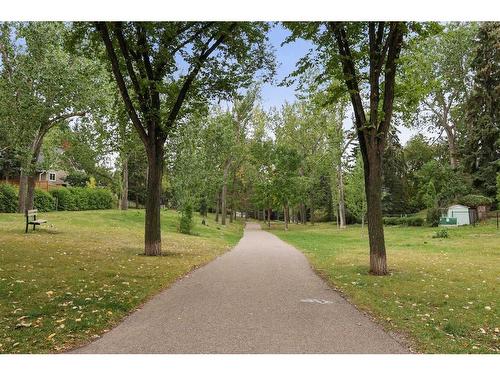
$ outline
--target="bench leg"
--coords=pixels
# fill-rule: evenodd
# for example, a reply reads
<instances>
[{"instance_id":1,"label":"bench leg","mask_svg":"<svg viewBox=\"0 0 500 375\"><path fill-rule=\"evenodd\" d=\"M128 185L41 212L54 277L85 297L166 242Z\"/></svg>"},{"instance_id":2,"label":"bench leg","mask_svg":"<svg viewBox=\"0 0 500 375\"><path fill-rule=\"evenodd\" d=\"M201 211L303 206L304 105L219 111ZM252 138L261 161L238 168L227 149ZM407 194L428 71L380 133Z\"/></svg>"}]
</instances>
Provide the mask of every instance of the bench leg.
<instances>
[{"instance_id":1,"label":"bench leg","mask_svg":"<svg viewBox=\"0 0 500 375\"><path fill-rule=\"evenodd\" d=\"M36 224L33 224L33 231L37 230L36 229Z\"/></svg>"},{"instance_id":2,"label":"bench leg","mask_svg":"<svg viewBox=\"0 0 500 375\"><path fill-rule=\"evenodd\" d=\"M25 233L28 233L28 226L29 226L27 222L26 225Z\"/></svg>"}]
</instances>

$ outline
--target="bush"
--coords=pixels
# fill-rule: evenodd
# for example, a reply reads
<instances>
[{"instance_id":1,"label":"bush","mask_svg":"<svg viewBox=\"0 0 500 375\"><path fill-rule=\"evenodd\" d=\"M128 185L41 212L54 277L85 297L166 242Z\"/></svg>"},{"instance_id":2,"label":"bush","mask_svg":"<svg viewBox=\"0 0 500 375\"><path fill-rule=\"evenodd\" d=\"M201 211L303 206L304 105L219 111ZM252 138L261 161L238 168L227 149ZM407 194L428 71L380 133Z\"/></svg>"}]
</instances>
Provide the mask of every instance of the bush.
<instances>
[{"instance_id":1,"label":"bush","mask_svg":"<svg viewBox=\"0 0 500 375\"><path fill-rule=\"evenodd\" d=\"M54 199L52 195L46 191L39 189L35 189L34 200L34 208L42 212L52 211L56 208L55 207Z\"/></svg>"},{"instance_id":2,"label":"bush","mask_svg":"<svg viewBox=\"0 0 500 375\"><path fill-rule=\"evenodd\" d=\"M89 205L90 209L111 209L113 206L113 195L109 190L101 188L95 188L93 189L89 189L89 198L90 200Z\"/></svg>"},{"instance_id":3,"label":"bush","mask_svg":"<svg viewBox=\"0 0 500 375\"><path fill-rule=\"evenodd\" d=\"M403 218L406 223L407 226L423 226L425 222L425 221L423 218L419 217L405 217L407 218Z\"/></svg>"},{"instance_id":4,"label":"bush","mask_svg":"<svg viewBox=\"0 0 500 375\"><path fill-rule=\"evenodd\" d=\"M441 216L440 208L434 207L433 208L429 208L427 211L427 215L426 219L427 225L431 226L432 227L438 227Z\"/></svg>"},{"instance_id":5,"label":"bush","mask_svg":"<svg viewBox=\"0 0 500 375\"><path fill-rule=\"evenodd\" d=\"M384 217L383 220L384 225L392 225L411 226L423 226L424 224L424 219L419 217L415 217L409 216L411 217Z\"/></svg>"},{"instance_id":6,"label":"bush","mask_svg":"<svg viewBox=\"0 0 500 375\"><path fill-rule=\"evenodd\" d=\"M458 203L466 206L475 208L476 207L484 205L485 206L491 205L494 201L490 198L482 195L476 195L470 194L463 197L458 200Z\"/></svg>"},{"instance_id":7,"label":"bush","mask_svg":"<svg viewBox=\"0 0 500 375\"><path fill-rule=\"evenodd\" d=\"M192 205L188 203L183 206L181 213L179 225L179 232L185 234L191 234L191 233L193 226L193 212Z\"/></svg>"},{"instance_id":8,"label":"bush","mask_svg":"<svg viewBox=\"0 0 500 375\"><path fill-rule=\"evenodd\" d=\"M400 225L401 223L401 221L399 217L384 217L383 220L383 224L386 225Z\"/></svg>"},{"instance_id":9,"label":"bush","mask_svg":"<svg viewBox=\"0 0 500 375\"><path fill-rule=\"evenodd\" d=\"M66 211L70 211L77 210L77 206L76 206L74 198L70 190L66 188L62 187L63 188L54 189L50 191L53 197L57 198L57 210Z\"/></svg>"},{"instance_id":10,"label":"bush","mask_svg":"<svg viewBox=\"0 0 500 375\"><path fill-rule=\"evenodd\" d=\"M436 238L448 238L448 232L446 228L444 228L439 230L431 237Z\"/></svg>"},{"instance_id":11,"label":"bush","mask_svg":"<svg viewBox=\"0 0 500 375\"><path fill-rule=\"evenodd\" d=\"M61 188L52 190L51 192L53 196L57 197L58 201L58 210L88 210L109 209L113 207L113 195L108 189L92 188L70 187L72 188Z\"/></svg>"},{"instance_id":12,"label":"bush","mask_svg":"<svg viewBox=\"0 0 500 375\"><path fill-rule=\"evenodd\" d=\"M17 211L18 201L18 196L17 189L13 186L9 184L4 183L0 183L0 212L8 213L12 213Z\"/></svg>"}]
</instances>

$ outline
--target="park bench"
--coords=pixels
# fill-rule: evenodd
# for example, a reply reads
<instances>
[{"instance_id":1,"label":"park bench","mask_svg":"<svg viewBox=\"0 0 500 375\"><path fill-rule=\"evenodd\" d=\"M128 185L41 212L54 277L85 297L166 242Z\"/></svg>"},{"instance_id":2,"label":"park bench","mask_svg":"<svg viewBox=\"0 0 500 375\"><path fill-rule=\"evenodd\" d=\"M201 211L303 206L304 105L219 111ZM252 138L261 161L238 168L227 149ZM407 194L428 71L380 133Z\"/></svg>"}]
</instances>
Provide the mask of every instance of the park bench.
<instances>
[{"instance_id":1,"label":"park bench","mask_svg":"<svg viewBox=\"0 0 500 375\"><path fill-rule=\"evenodd\" d=\"M47 222L47 220L37 219L37 216L38 210L34 209L35 210L26 210L26 229L25 233L29 232L28 231L28 227L29 225L33 225L33 230L35 230L36 226L36 225L40 225Z\"/></svg>"}]
</instances>

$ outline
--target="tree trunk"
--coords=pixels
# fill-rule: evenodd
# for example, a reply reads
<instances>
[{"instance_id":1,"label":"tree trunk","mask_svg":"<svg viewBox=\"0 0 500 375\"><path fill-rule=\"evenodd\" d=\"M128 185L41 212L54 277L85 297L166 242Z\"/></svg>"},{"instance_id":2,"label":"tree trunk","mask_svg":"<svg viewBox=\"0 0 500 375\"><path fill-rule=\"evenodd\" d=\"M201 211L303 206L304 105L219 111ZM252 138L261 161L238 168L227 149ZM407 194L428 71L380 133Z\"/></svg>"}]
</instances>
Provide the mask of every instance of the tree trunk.
<instances>
[{"instance_id":1,"label":"tree trunk","mask_svg":"<svg viewBox=\"0 0 500 375\"><path fill-rule=\"evenodd\" d=\"M125 156L123 159L122 174L122 193L121 202L120 206L121 210L127 210L128 208L128 157Z\"/></svg>"},{"instance_id":2,"label":"tree trunk","mask_svg":"<svg viewBox=\"0 0 500 375\"><path fill-rule=\"evenodd\" d=\"M366 160L368 165L365 165L365 182L367 205L368 228L370 251L370 273L377 275L383 275L387 274L386 252L382 216L381 194L382 180L382 154L372 146L368 148L368 154Z\"/></svg>"},{"instance_id":3,"label":"tree trunk","mask_svg":"<svg viewBox=\"0 0 500 375\"><path fill-rule=\"evenodd\" d=\"M34 207L34 202L36 183L36 178L35 171L32 171L27 177L27 184L26 205L26 209L31 211Z\"/></svg>"},{"instance_id":4,"label":"tree trunk","mask_svg":"<svg viewBox=\"0 0 500 375\"><path fill-rule=\"evenodd\" d=\"M283 209L284 217L284 227L286 231L289 229L288 224L289 219L288 214L289 216L288 209L288 204L285 204Z\"/></svg>"},{"instance_id":5,"label":"tree trunk","mask_svg":"<svg viewBox=\"0 0 500 375\"><path fill-rule=\"evenodd\" d=\"M28 182L26 172L25 174L24 168L21 168L19 187L18 213L19 212L24 214L26 209L26 202L27 186Z\"/></svg>"},{"instance_id":6,"label":"tree trunk","mask_svg":"<svg viewBox=\"0 0 500 375\"><path fill-rule=\"evenodd\" d=\"M233 209L231 207L230 212L229 218L230 218L229 222L232 223L233 223L233 215L234 217L233 213Z\"/></svg>"},{"instance_id":7,"label":"tree trunk","mask_svg":"<svg viewBox=\"0 0 500 375\"><path fill-rule=\"evenodd\" d=\"M458 165L458 149L456 143L456 137L451 128L447 127L448 128L445 128L447 135L448 148L450 161L450 165L452 169L456 169Z\"/></svg>"},{"instance_id":8,"label":"tree trunk","mask_svg":"<svg viewBox=\"0 0 500 375\"><path fill-rule=\"evenodd\" d=\"M135 198L135 208L138 209L139 207L138 197L138 193L136 191Z\"/></svg>"},{"instance_id":9,"label":"tree trunk","mask_svg":"<svg viewBox=\"0 0 500 375\"><path fill-rule=\"evenodd\" d=\"M36 168L37 162L39 158L43 138L47 131L42 129L44 129L43 127L38 133L32 145L31 152L31 159L30 164L28 168L27 181L27 191L25 205L27 210L32 210L34 207L34 202L36 183Z\"/></svg>"},{"instance_id":10,"label":"tree trunk","mask_svg":"<svg viewBox=\"0 0 500 375\"><path fill-rule=\"evenodd\" d=\"M343 178L341 163L339 163L338 170L339 192L339 212L340 228L345 230L346 226L345 205L344 189Z\"/></svg>"},{"instance_id":11,"label":"tree trunk","mask_svg":"<svg viewBox=\"0 0 500 375\"><path fill-rule=\"evenodd\" d=\"M145 232L145 255L152 256L156 256L161 255L161 237L160 214L161 182L162 182L164 150L162 145L157 144L155 147L148 150L148 173L147 186L146 209Z\"/></svg>"},{"instance_id":12,"label":"tree trunk","mask_svg":"<svg viewBox=\"0 0 500 375\"><path fill-rule=\"evenodd\" d=\"M268 228L271 228L271 216L272 212L271 208L268 208Z\"/></svg>"},{"instance_id":13,"label":"tree trunk","mask_svg":"<svg viewBox=\"0 0 500 375\"><path fill-rule=\"evenodd\" d=\"M222 225L226 225L227 208L227 179L229 171L230 166L230 162L229 161L227 161L224 167L223 176L222 197L221 195L221 223Z\"/></svg>"},{"instance_id":14,"label":"tree trunk","mask_svg":"<svg viewBox=\"0 0 500 375\"><path fill-rule=\"evenodd\" d=\"M220 203L220 193L217 194L216 207L216 215L215 220L218 224L219 221L219 217Z\"/></svg>"}]
</instances>

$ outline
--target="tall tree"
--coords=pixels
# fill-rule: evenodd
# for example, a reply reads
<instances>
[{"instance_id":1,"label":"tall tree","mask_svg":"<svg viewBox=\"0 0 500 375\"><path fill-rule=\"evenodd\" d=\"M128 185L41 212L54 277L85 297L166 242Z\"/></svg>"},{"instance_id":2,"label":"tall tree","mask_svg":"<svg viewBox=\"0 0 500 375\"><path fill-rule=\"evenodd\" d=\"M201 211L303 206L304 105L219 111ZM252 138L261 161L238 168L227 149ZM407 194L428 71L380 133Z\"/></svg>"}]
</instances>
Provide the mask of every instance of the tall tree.
<instances>
[{"instance_id":1,"label":"tall tree","mask_svg":"<svg viewBox=\"0 0 500 375\"><path fill-rule=\"evenodd\" d=\"M466 170L472 174L474 187L486 195L493 198L495 194L495 176L500 170L500 22L485 22L481 24L476 41L477 48L475 54L473 63L474 75L474 84L472 93L466 105L467 115L467 125L464 139L463 152Z\"/></svg>"},{"instance_id":2,"label":"tall tree","mask_svg":"<svg viewBox=\"0 0 500 375\"><path fill-rule=\"evenodd\" d=\"M105 46L114 76L129 116L145 147L148 159L148 173L145 230L145 255L161 255L160 204L160 189L164 166L164 146L172 131L190 109L200 103L216 97L228 98L242 85L248 85L255 72L263 67L272 68L272 61L266 46L268 23L183 22L96 22L95 26Z\"/></svg>"},{"instance_id":3,"label":"tall tree","mask_svg":"<svg viewBox=\"0 0 500 375\"><path fill-rule=\"evenodd\" d=\"M437 132L439 138L444 132L448 148L450 165L455 169L459 164L459 139L465 123L464 104L471 90L472 83L471 64L473 56L473 39L477 31L477 23L450 23L445 26L443 31L429 37L424 40L414 40L402 57L403 72L400 91L404 93L401 101L414 104L406 106L406 111L411 113L407 116L412 119L415 126Z\"/></svg>"},{"instance_id":4,"label":"tall tree","mask_svg":"<svg viewBox=\"0 0 500 375\"><path fill-rule=\"evenodd\" d=\"M30 22L28 23L3 23L0 27L0 45L2 77L0 84L0 98L2 105L0 115L3 121L13 124L17 131L17 147L19 154L21 169L19 196L19 212L33 208L37 164L45 135L54 127L76 117L93 115L93 121L98 117L97 109L104 106L108 85L106 72L98 62L82 57L70 54L65 48L65 38L68 33L68 27L60 22Z\"/></svg>"},{"instance_id":5,"label":"tall tree","mask_svg":"<svg viewBox=\"0 0 500 375\"><path fill-rule=\"evenodd\" d=\"M382 158L392 118L398 60L403 44L403 38L409 28L405 22L329 22L324 24L311 23L303 24L288 24L292 32L291 40L300 37L313 40L318 47L313 56L310 55L301 60L297 74L311 66L311 60L323 66L322 79L341 79L347 88L355 118L356 129L364 166L370 251L370 273L377 275L387 275L386 251L382 218L381 198L382 180ZM364 100L365 94L369 101Z\"/></svg>"}]
</instances>

